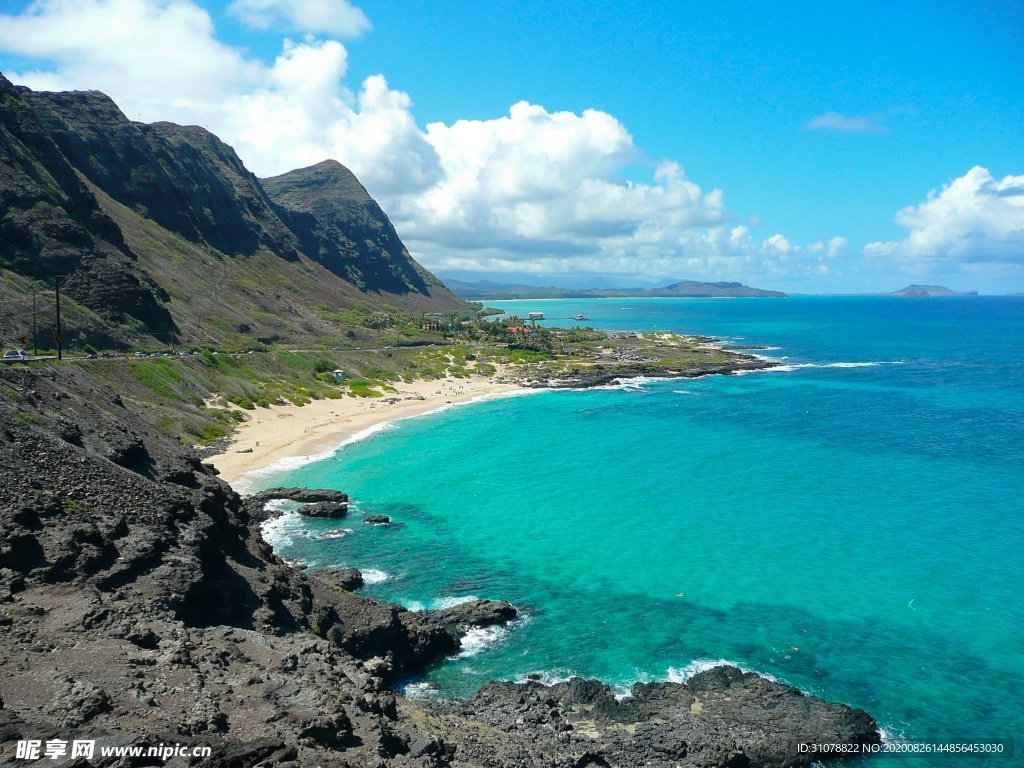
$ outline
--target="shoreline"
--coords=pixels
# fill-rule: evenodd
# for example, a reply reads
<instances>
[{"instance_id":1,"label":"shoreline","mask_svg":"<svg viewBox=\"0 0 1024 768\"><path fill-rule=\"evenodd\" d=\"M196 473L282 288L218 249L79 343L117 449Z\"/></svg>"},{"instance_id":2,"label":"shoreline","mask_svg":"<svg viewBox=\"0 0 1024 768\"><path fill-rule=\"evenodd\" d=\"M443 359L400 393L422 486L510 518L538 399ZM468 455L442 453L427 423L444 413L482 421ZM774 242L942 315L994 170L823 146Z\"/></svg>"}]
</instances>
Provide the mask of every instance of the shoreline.
<instances>
[{"instance_id":1,"label":"shoreline","mask_svg":"<svg viewBox=\"0 0 1024 768\"><path fill-rule=\"evenodd\" d=\"M469 379L420 380L397 385L398 392L383 398L351 398L315 400L303 406L277 405L246 412L246 419L229 438L227 447L203 459L217 469L220 477L239 493L247 492L258 478L325 458L340 448L383 429L393 422L437 412L446 408L486 399L533 391L516 384L499 381L492 377L474 375ZM397 402L388 402L388 397L399 398Z\"/></svg>"},{"instance_id":2,"label":"shoreline","mask_svg":"<svg viewBox=\"0 0 1024 768\"><path fill-rule=\"evenodd\" d=\"M487 398L510 396L548 389L594 389L637 378L662 379L684 379L715 375L736 375L785 366L763 357L722 349L719 339L703 339L709 348L728 353L731 359L728 363L700 365L692 368L667 368L644 362L610 365L601 364L559 375L539 374L526 368L514 372L505 368L487 376L472 374L469 378L421 379L395 386L398 391L381 398L343 397L336 399L315 400L303 406L277 405L246 412L246 420L228 437L226 446L204 458L237 493L247 493L259 478L326 458L342 447L384 429L392 422L424 415Z\"/></svg>"}]
</instances>

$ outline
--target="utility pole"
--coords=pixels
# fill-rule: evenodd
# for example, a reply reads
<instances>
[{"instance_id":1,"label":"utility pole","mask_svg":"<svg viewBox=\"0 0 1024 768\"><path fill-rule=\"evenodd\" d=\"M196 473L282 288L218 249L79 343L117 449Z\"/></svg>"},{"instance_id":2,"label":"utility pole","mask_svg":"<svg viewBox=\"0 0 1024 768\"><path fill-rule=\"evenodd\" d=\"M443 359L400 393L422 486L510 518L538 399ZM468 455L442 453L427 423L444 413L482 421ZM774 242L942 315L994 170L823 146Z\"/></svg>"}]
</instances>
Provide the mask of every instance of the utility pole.
<instances>
[{"instance_id":1,"label":"utility pole","mask_svg":"<svg viewBox=\"0 0 1024 768\"><path fill-rule=\"evenodd\" d=\"M33 314L32 318L34 355L34 357L38 357L38 341L37 332L36 309L36 291L33 287L33 293L32 297L33 301Z\"/></svg>"},{"instance_id":2,"label":"utility pole","mask_svg":"<svg viewBox=\"0 0 1024 768\"><path fill-rule=\"evenodd\" d=\"M56 333L55 340L57 344L57 356L58 360L62 360L62 340L61 336L62 332L60 306L60 279L59 275L55 283L56 307Z\"/></svg>"}]
</instances>

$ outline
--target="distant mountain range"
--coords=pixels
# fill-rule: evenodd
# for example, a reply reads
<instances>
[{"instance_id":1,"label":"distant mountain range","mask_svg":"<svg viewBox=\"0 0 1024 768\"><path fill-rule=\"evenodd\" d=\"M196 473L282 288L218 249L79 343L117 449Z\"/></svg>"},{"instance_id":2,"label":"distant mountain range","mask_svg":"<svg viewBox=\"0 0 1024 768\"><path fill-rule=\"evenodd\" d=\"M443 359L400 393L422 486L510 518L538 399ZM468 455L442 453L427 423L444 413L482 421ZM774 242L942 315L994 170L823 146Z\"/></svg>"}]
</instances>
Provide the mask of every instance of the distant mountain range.
<instances>
[{"instance_id":1,"label":"distant mountain range","mask_svg":"<svg viewBox=\"0 0 1024 768\"><path fill-rule=\"evenodd\" d=\"M261 181L245 167L232 148L203 128L165 123L144 124L130 121L110 98L96 91L51 93L15 86L0 74L0 268L6 271L0 283L0 333L6 341L26 334L31 325L33 291L52 297L53 280L63 276L66 331L100 342L154 336L165 342L212 343L248 338L268 341L305 339L340 333L345 311L442 311L472 309L411 257L385 214L350 171L333 160ZM40 333L51 338L52 327Z\"/></svg>"},{"instance_id":2,"label":"distant mountain range","mask_svg":"<svg viewBox=\"0 0 1024 768\"><path fill-rule=\"evenodd\" d=\"M503 299L638 297L786 297L786 293L749 287L737 282L711 282L683 281L660 288L648 289L573 289L550 286L533 286L521 284L506 284L488 281L466 282L447 278L444 283L457 295L470 300Z\"/></svg>"},{"instance_id":3,"label":"distant mountain range","mask_svg":"<svg viewBox=\"0 0 1024 768\"><path fill-rule=\"evenodd\" d=\"M951 296L975 296L979 293L975 290L963 292L956 292L944 286L934 285L923 285L911 284L903 289L883 295L890 295L908 297Z\"/></svg>"}]
</instances>

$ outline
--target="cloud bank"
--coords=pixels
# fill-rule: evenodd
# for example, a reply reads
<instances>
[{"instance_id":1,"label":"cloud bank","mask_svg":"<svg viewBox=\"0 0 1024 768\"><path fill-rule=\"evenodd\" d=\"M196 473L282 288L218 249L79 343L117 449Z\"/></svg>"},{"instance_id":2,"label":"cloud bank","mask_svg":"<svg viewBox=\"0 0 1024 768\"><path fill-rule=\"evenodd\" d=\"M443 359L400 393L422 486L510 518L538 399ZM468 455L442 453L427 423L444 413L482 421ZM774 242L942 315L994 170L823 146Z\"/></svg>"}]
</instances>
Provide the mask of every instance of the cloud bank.
<instances>
[{"instance_id":1,"label":"cloud bank","mask_svg":"<svg viewBox=\"0 0 1024 768\"><path fill-rule=\"evenodd\" d=\"M843 249L834 243L796 247L780 234L758 243L747 227L734 225L721 190L703 190L673 161L648 162L621 121L603 111L563 112L522 101L495 119L417 126L410 95L391 88L383 75L369 77L353 90L346 81L347 52L339 40L355 37L371 28L364 14L345 0L234 0L227 13L251 28L287 29L298 36L284 41L274 62L264 62L218 40L210 12L190 0L38 0L20 15L0 16L0 49L41 64L38 68L7 74L18 82L42 90L98 89L110 94L131 118L201 124L224 138L259 176L273 175L332 157L350 167L385 207L416 256L431 268L545 274L586 273L634 277L767 279L827 271ZM622 177L625 168L639 166L649 175L636 183Z\"/></svg>"},{"instance_id":2,"label":"cloud bank","mask_svg":"<svg viewBox=\"0 0 1024 768\"><path fill-rule=\"evenodd\" d=\"M1024 265L1024 176L1006 176L1001 180L995 179L988 169L976 165L966 173L945 185L940 192L932 191L922 203L902 209L895 217L896 223L910 231L905 239L893 242L874 242L865 247L865 252L877 258L888 258L918 271L955 264L1001 264Z\"/></svg>"},{"instance_id":3,"label":"cloud bank","mask_svg":"<svg viewBox=\"0 0 1024 768\"><path fill-rule=\"evenodd\" d=\"M347 52L340 40L355 37L370 29L369 19L346 0L234 0L226 16L252 28L290 31L273 61L264 61L218 40L214 18L193 0L37 0L19 15L0 15L0 50L34 64L7 76L40 90L98 89L110 94L132 119L202 124L233 146L253 172L265 177L333 158L349 166L386 209L415 256L433 270L487 273L608 276L618 281L676 279L738 279L763 285L819 283L853 273L864 256L877 274L921 274L930 268L996 262L1020 267L1024 176L995 180L987 170L977 167L895 218L910 234L902 241L872 243L853 255L843 237L801 245L780 234L757 238L728 211L723 190L702 188L673 160L649 161L621 121L604 111L558 112L523 100L493 119L417 125L412 99L378 74L350 86ZM827 113L812 120L807 128L855 133L885 130L874 118Z\"/></svg>"}]
</instances>

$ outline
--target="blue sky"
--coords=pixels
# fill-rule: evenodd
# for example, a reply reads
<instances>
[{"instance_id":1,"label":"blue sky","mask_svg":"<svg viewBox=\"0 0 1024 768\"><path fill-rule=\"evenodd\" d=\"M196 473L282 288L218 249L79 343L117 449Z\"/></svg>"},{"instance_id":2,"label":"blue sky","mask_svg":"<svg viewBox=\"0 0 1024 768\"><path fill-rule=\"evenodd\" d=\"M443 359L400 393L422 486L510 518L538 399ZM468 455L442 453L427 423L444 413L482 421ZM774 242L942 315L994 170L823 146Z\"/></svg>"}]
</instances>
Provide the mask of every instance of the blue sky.
<instances>
[{"instance_id":1,"label":"blue sky","mask_svg":"<svg viewBox=\"0 0 1024 768\"><path fill-rule=\"evenodd\" d=\"M1013 2L762 3L746 2L437 2L425 3L259 0L41 0L35 3L0 1L0 72L35 88L94 88L108 92L133 119L198 122L227 139L256 173L267 176L332 156L353 168L391 216L416 258L444 276L564 284L661 284L674 279L735 280L791 291L834 292L896 289L910 282L936 282L993 293L1024 290L1024 5Z\"/></svg>"}]
</instances>

